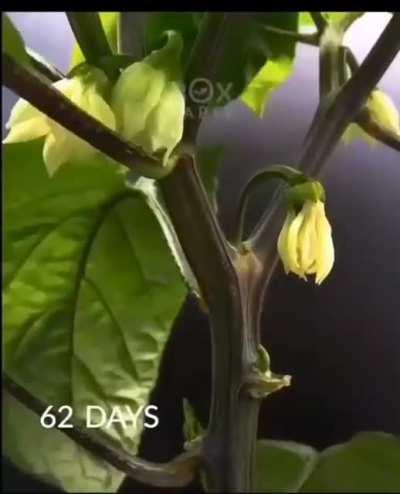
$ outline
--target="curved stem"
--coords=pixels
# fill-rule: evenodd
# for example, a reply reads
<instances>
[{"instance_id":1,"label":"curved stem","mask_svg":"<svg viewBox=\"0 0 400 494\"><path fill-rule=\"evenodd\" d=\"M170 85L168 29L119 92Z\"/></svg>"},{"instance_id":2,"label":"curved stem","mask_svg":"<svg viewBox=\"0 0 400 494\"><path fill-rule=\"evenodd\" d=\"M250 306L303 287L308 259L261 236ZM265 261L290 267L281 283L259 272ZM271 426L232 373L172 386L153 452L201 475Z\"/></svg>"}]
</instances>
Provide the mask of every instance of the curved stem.
<instances>
[{"instance_id":1,"label":"curved stem","mask_svg":"<svg viewBox=\"0 0 400 494\"><path fill-rule=\"evenodd\" d=\"M58 430L66 435L88 451L102 458L117 469L134 479L154 486L165 487L177 487L186 485L194 479L201 459L200 449L194 449L180 455L169 462L158 464L130 456L121 449L109 444L109 440L99 434L93 435L83 426L74 423L70 420L71 428L59 428ZM33 412L41 417L49 406L34 396L7 375L3 375L3 387L9 394ZM53 408L51 413L56 419L55 427L65 419L65 415Z\"/></svg>"},{"instance_id":2,"label":"curved stem","mask_svg":"<svg viewBox=\"0 0 400 494\"><path fill-rule=\"evenodd\" d=\"M243 238L243 234L244 222L248 204L251 197L255 190L262 184L271 179L279 179L284 181L289 185L294 185L303 182L307 180L306 176L298 170L284 165L275 165L257 173L252 177L251 177L244 187L240 195L239 204L237 209L236 226L236 233L233 241L235 246L239 249Z\"/></svg>"}]
</instances>

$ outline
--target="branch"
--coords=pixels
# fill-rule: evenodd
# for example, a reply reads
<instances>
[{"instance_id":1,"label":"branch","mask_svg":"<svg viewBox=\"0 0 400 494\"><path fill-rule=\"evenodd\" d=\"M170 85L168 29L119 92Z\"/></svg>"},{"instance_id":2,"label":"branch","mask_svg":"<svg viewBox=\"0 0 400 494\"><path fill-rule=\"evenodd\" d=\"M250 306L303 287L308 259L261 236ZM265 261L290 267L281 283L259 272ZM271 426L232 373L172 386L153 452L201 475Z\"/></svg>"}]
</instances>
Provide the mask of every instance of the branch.
<instances>
[{"instance_id":1,"label":"branch","mask_svg":"<svg viewBox=\"0 0 400 494\"><path fill-rule=\"evenodd\" d=\"M158 161L145 155L110 129L78 107L52 86L47 80L26 67L19 64L7 55L3 55L3 84L31 103L47 115L69 130L88 142L96 148L115 160L140 173L148 168L155 171L163 169Z\"/></svg>"},{"instance_id":2,"label":"branch","mask_svg":"<svg viewBox=\"0 0 400 494\"><path fill-rule=\"evenodd\" d=\"M186 485L193 480L200 462L200 449L194 449L181 454L171 461L159 464L133 457L109 444L105 438L96 437L82 427L71 421L72 428L59 428L58 431L62 432L88 451L103 459L118 470L132 478L141 482L160 487L178 487ZM40 416L45 412L48 406L6 375L3 375L3 387L9 394L33 412ZM66 417L55 409L51 412L56 418L56 427Z\"/></svg>"},{"instance_id":3,"label":"branch","mask_svg":"<svg viewBox=\"0 0 400 494\"><path fill-rule=\"evenodd\" d=\"M310 12L310 14L317 29L320 34L322 34L327 26L328 24L327 20L322 16L321 12Z\"/></svg>"},{"instance_id":4,"label":"branch","mask_svg":"<svg viewBox=\"0 0 400 494\"><path fill-rule=\"evenodd\" d=\"M232 14L220 13L212 13L208 12L204 16L194 45L187 64L185 68L185 80L187 87L190 87L190 83L198 78L205 78L212 82L215 68L215 52L211 62L209 56L220 37L225 27L226 21ZM184 133L183 140L186 145L193 147L201 120L199 117L199 103L193 100L188 91L186 99L187 116L185 120Z\"/></svg>"},{"instance_id":5,"label":"branch","mask_svg":"<svg viewBox=\"0 0 400 494\"><path fill-rule=\"evenodd\" d=\"M225 297L237 282L227 243L214 215L192 156L184 155L179 160L175 168L171 174L158 182L161 190L170 216L185 254L198 282L202 295L209 306L213 307L220 304L220 299Z\"/></svg>"},{"instance_id":6,"label":"branch","mask_svg":"<svg viewBox=\"0 0 400 494\"><path fill-rule=\"evenodd\" d=\"M26 47L27 54L33 67L41 74L51 81L54 82L61 79L65 77L58 69L48 62L40 55L33 50L28 47Z\"/></svg>"},{"instance_id":7,"label":"branch","mask_svg":"<svg viewBox=\"0 0 400 494\"><path fill-rule=\"evenodd\" d=\"M308 175L318 176L322 171L323 165L339 141L342 134L350 122L354 120L361 110L370 93L378 83L400 49L400 14L395 14L389 22L378 40L354 75L338 92L336 96L329 101L323 103L318 109L299 161L299 168ZM276 239L282 224L282 212L276 203L271 210L266 211L255 229L251 238L251 244L263 268L261 275L266 282L270 277L277 263L276 246Z\"/></svg>"},{"instance_id":8,"label":"branch","mask_svg":"<svg viewBox=\"0 0 400 494\"><path fill-rule=\"evenodd\" d=\"M294 41L300 42L304 44L315 46L319 46L319 32L313 33L301 33L293 31L283 29L272 26L264 25L263 29L273 34L279 35L287 38Z\"/></svg>"},{"instance_id":9,"label":"branch","mask_svg":"<svg viewBox=\"0 0 400 494\"><path fill-rule=\"evenodd\" d=\"M82 52L87 62L90 64L96 65L98 61L101 57L111 56L113 54L103 29L98 12L66 12L72 30Z\"/></svg>"}]
</instances>

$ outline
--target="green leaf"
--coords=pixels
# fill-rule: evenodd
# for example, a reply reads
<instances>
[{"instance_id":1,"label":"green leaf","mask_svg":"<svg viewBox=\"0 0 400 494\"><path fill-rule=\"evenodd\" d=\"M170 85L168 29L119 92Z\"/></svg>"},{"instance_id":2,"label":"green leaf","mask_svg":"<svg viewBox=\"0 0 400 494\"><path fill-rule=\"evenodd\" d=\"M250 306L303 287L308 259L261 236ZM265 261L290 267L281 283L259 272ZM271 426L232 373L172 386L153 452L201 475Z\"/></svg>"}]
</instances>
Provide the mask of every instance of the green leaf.
<instances>
[{"instance_id":1,"label":"green leaf","mask_svg":"<svg viewBox=\"0 0 400 494\"><path fill-rule=\"evenodd\" d=\"M300 492L400 492L400 439L390 434L376 432L366 432L358 434L348 442L328 448L322 453L314 470L303 486Z\"/></svg>"},{"instance_id":2,"label":"green leaf","mask_svg":"<svg viewBox=\"0 0 400 494\"><path fill-rule=\"evenodd\" d=\"M318 454L316 450L309 446L289 441L261 440L257 442L255 480L256 492L297 492L314 467Z\"/></svg>"},{"instance_id":3,"label":"green leaf","mask_svg":"<svg viewBox=\"0 0 400 494\"><path fill-rule=\"evenodd\" d=\"M264 30L263 36L267 50L265 54L266 63L264 62L241 94L241 100L260 117L263 115L267 104L274 92L286 81L293 71L293 67L295 51L295 42L284 37L276 35ZM267 25L293 31L297 31L298 23L298 13L272 13L260 15L262 22Z\"/></svg>"},{"instance_id":4,"label":"green leaf","mask_svg":"<svg viewBox=\"0 0 400 494\"><path fill-rule=\"evenodd\" d=\"M310 14L310 12L300 12L299 15L299 32L302 33L312 33L316 32L316 27L314 22Z\"/></svg>"},{"instance_id":5,"label":"green leaf","mask_svg":"<svg viewBox=\"0 0 400 494\"><path fill-rule=\"evenodd\" d=\"M115 54L118 50L118 32L119 12L99 12L100 19L106 36L112 50ZM73 49L71 63L71 69L76 66L85 61L85 58L82 53L80 49L78 44L76 43Z\"/></svg>"},{"instance_id":6,"label":"green leaf","mask_svg":"<svg viewBox=\"0 0 400 494\"><path fill-rule=\"evenodd\" d=\"M245 89L254 79L268 60L278 61L284 59L292 60L295 53L295 43L282 36L274 34L264 28L268 26L297 31L298 13L294 12L274 12L272 13L243 14L237 15L227 14L228 18L223 27L223 32L219 38L219 44L213 49L218 55L214 61L213 87L214 97L212 103L218 106L223 106L242 94ZM209 64L209 60L204 60L203 64ZM250 96L245 100L252 101ZM257 103L261 97L257 97ZM270 85L266 90L270 90Z\"/></svg>"},{"instance_id":7,"label":"green leaf","mask_svg":"<svg viewBox=\"0 0 400 494\"><path fill-rule=\"evenodd\" d=\"M121 169L100 156L84 166L71 163L61 169L53 179L48 178L42 159L42 141L34 141L29 143L4 145L5 184L4 307L5 316L3 334L5 371L41 399L54 406L69 405L73 407L75 420L85 420L87 405L99 405L110 415L113 406L119 406L125 420L128 416L127 405L133 413L147 402L157 375L160 357L172 323L185 295L185 289L158 224L142 193L127 188ZM17 465L68 491L113 491L122 479L122 474L92 456L55 430L41 428L35 415L10 401L5 414L5 452ZM131 422L124 427L115 423L103 430L121 447L135 455L142 426L140 420L137 427Z\"/></svg>"},{"instance_id":8,"label":"green leaf","mask_svg":"<svg viewBox=\"0 0 400 494\"><path fill-rule=\"evenodd\" d=\"M258 492L400 492L400 439L394 435L378 432L364 432L356 434L349 442L329 447L320 453L308 446L288 441L260 440L257 444L256 469L255 485Z\"/></svg>"},{"instance_id":9,"label":"green leaf","mask_svg":"<svg viewBox=\"0 0 400 494\"><path fill-rule=\"evenodd\" d=\"M292 59L286 58L281 58L277 60L270 60L266 63L247 87L241 96L241 100L251 109L255 112L257 116L262 117L266 107L273 94L289 77L293 70L293 63Z\"/></svg>"},{"instance_id":10,"label":"green leaf","mask_svg":"<svg viewBox=\"0 0 400 494\"><path fill-rule=\"evenodd\" d=\"M160 48L164 44L163 35L166 31L175 31L180 33L183 39L182 63L185 64L188 59L198 32L199 26L199 15L191 12L159 12L155 13L149 13L146 25L144 31L144 38L143 42L144 50L144 55L148 55L152 51Z\"/></svg>"},{"instance_id":11,"label":"green leaf","mask_svg":"<svg viewBox=\"0 0 400 494\"><path fill-rule=\"evenodd\" d=\"M326 19L331 23L335 25L342 30L345 31L351 26L353 22L360 18L365 12L323 12Z\"/></svg>"},{"instance_id":12,"label":"green leaf","mask_svg":"<svg viewBox=\"0 0 400 494\"><path fill-rule=\"evenodd\" d=\"M2 12L2 51L6 54L13 58L17 61L22 64L29 64L29 58L25 48L24 42L22 37L11 21L8 15Z\"/></svg>"}]
</instances>

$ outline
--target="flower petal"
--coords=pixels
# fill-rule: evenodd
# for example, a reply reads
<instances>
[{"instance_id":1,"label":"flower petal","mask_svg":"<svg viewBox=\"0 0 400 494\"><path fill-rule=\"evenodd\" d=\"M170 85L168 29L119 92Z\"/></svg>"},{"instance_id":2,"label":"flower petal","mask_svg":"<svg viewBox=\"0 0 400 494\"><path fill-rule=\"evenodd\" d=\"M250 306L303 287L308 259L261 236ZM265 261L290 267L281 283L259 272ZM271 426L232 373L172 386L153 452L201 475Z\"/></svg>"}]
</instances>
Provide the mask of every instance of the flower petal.
<instances>
[{"instance_id":1,"label":"flower petal","mask_svg":"<svg viewBox=\"0 0 400 494\"><path fill-rule=\"evenodd\" d=\"M3 141L4 143L23 142L35 139L46 135L49 131L49 127L47 121L47 117L36 108L24 99L19 99L12 109L10 115L9 119L5 127L10 130L7 136Z\"/></svg>"},{"instance_id":2,"label":"flower petal","mask_svg":"<svg viewBox=\"0 0 400 494\"><path fill-rule=\"evenodd\" d=\"M163 72L154 68L143 62L137 62L127 68L123 71L113 89L111 106L116 116L118 129L126 139L130 140L141 147L142 142L136 142L136 139L144 131L148 115L159 102L163 90L166 82L166 78Z\"/></svg>"},{"instance_id":3,"label":"flower petal","mask_svg":"<svg viewBox=\"0 0 400 494\"><path fill-rule=\"evenodd\" d=\"M183 94L178 84L171 82L166 85L161 97L159 104L150 112L146 124L146 134L148 137L148 143L147 147L149 151L153 153L158 151L165 150L166 154L164 160L168 159L169 155L181 139L183 134L183 127L185 108L185 103Z\"/></svg>"},{"instance_id":4,"label":"flower petal","mask_svg":"<svg viewBox=\"0 0 400 494\"><path fill-rule=\"evenodd\" d=\"M47 137L43 149L43 159L48 173L51 178L55 173L67 160L64 151L63 153L64 143L64 139L59 137L55 137L54 133L50 133Z\"/></svg>"},{"instance_id":5,"label":"flower petal","mask_svg":"<svg viewBox=\"0 0 400 494\"><path fill-rule=\"evenodd\" d=\"M318 202L317 205L318 206L316 222L316 227L318 251L316 261L316 283L320 285L329 274L333 266L335 257L333 240L332 239L332 230L325 213L325 208L323 202Z\"/></svg>"},{"instance_id":6,"label":"flower petal","mask_svg":"<svg viewBox=\"0 0 400 494\"><path fill-rule=\"evenodd\" d=\"M287 247L287 237L289 228L291 224L295 217L295 214L293 210L289 210L286 216L286 218L278 238L277 246L278 252L282 261L286 274L290 273L290 268L291 262L289 258Z\"/></svg>"},{"instance_id":7,"label":"flower petal","mask_svg":"<svg viewBox=\"0 0 400 494\"><path fill-rule=\"evenodd\" d=\"M294 219L289 227L287 238L287 247L290 271L305 279L305 273L301 268L299 262L299 250L298 237L299 231L303 223L305 215L303 208L297 215Z\"/></svg>"},{"instance_id":8,"label":"flower petal","mask_svg":"<svg viewBox=\"0 0 400 494\"><path fill-rule=\"evenodd\" d=\"M317 251L316 222L316 217L317 213L316 208L316 203L312 201L306 201L303 208L305 217L299 232L298 239L299 262L301 271L307 274L313 273L315 269L315 262Z\"/></svg>"}]
</instances>

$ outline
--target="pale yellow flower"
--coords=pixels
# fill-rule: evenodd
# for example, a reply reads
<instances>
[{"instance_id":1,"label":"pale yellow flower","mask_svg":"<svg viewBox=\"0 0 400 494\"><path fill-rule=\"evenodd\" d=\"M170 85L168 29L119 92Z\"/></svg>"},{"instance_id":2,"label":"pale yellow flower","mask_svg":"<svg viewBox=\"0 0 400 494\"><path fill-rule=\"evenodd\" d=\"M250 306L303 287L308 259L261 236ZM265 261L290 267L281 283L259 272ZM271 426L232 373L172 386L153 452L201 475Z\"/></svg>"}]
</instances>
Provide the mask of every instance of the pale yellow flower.
<instances>
[{"instance_id":1,"label":"pale yellow flower","mask_svg":"<svg viewBox=\"0 0 400 494\"><path fill-rule=\"evenodd\" d=\"M315 281L318 285L327 277L333 267L334 259L334 247L332 237L331 227L325 213L324 202L318 201L307 200L300 211L296 214L294 210L290 207L278 239L278 252L283 263L284 267L286 273L292 272L306 280L306 275L315 274Z\"/></svg>"},{"instance_id":2,"label":"pale yellow flower","mask_svg":"<svg viewBox=\"0 0 400 494\"><path fill-rule=\"evenodd\" d=\"M154 52L143 60L135 63L128 67L123 71L113 89L111 104L117 119L117 128L124 138L143 149L150 154L161 154L165 165L172 151L182 138L185 109L185 103L184 94L174 71L169 69L169 61L174 60L170 63L177 63L181 48L181 42L179 37L174 36L163 49Z\"/></svg>"},{"instance_id":3,"label":"pale yellow flower","mask_svg":"<svg viewBox=\"0 0 400 494\"><path fill-rule=\"evenodd\" d=\"M63 127L40 111L24 99L19 99L13 108L6 126L9 132L3 143L13 143L29 141L41 137L45 137L43 152L43 157L46 168L51 177L60 166L69 161L83 161L91 159L98 151L88 143ZM52 85L79 107L114 131L116 127L114 113L103 97L102 92L108 83L105 75L98 69L91 69L89 75L72 77L71 79L61 79Z\"/></svg>"}]
</instances>

